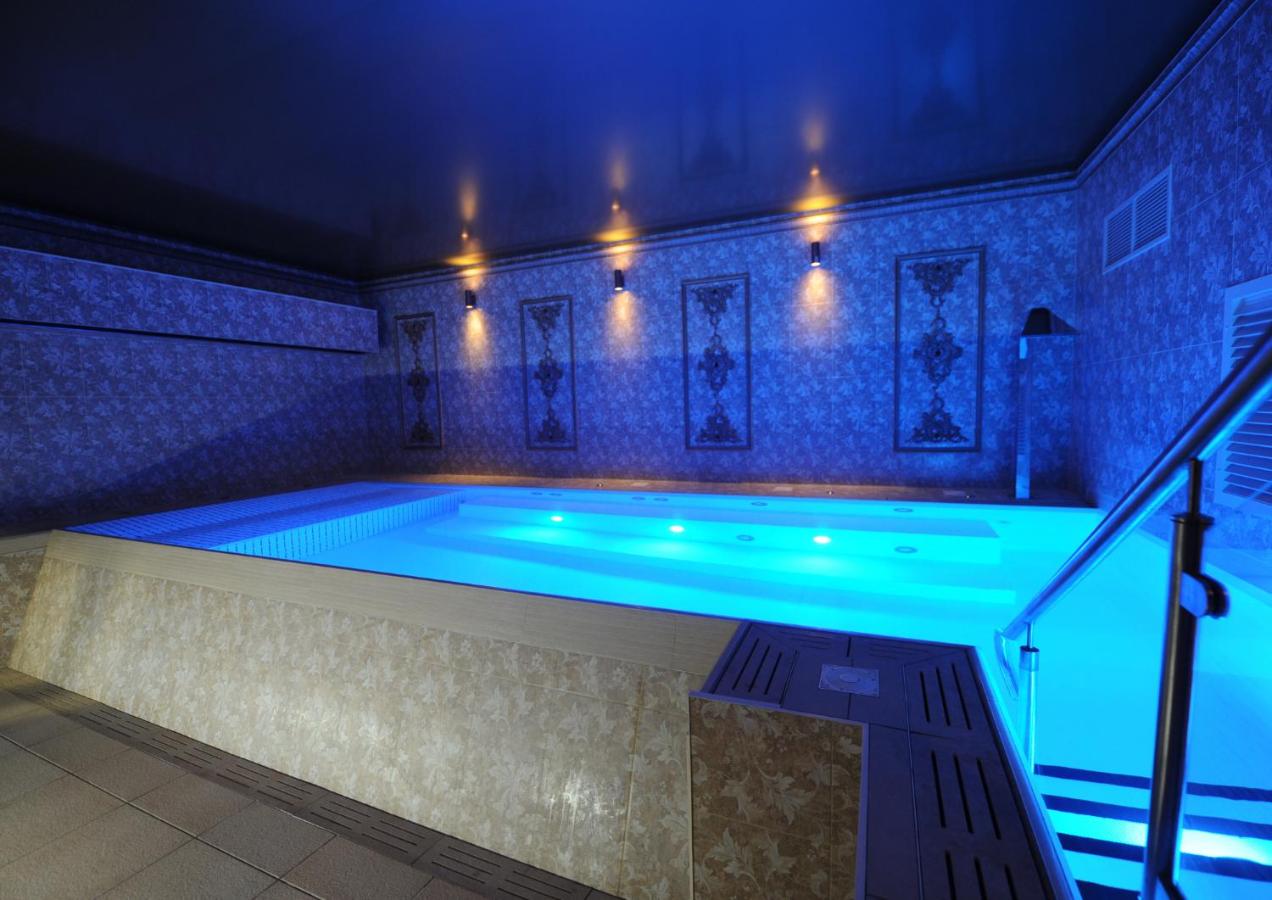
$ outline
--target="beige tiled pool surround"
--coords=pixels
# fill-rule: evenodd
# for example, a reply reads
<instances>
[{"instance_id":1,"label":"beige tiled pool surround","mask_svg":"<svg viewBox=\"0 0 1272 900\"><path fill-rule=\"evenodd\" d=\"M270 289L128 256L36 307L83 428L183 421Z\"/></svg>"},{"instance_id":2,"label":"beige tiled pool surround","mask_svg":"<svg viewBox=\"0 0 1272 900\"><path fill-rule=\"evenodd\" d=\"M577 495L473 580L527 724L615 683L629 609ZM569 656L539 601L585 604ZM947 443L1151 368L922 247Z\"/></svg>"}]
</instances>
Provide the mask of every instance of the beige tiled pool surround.
<instances>
[{"instance_id":1,"label":"beige tiled pool surround","mask_svg":"<svg viewBox=\"0 0 1272 900\"><path fill-rule=\"evenodd\" d=\"M8 538L0 538L0 666L7 665L19 633L43 557L44 547L48 537L47 532Z\"/></svg>"},{"instance_id":2,"label":"beige tiled pool surround","mask_svg":"<svg viewBox=\"0 0 1272 900\"><path fill-rule=\"evenodd\" d=\"M866 725L698 696L690 700L694 878L694 895L698 900L779 897L832 898L850 900L857 895L858 837L862 814L863 753Z\"/></svg>"},{"instance_id":3,"label":"beige tiled pool surround","mask_svg":"<svg viewBox=\"0 0 1272 900\"><path fill-rule=\"evenodd\" d=\"M253 760L537 866L623 896L689 897L691 888L688 692L699 687L737 625L732 621L597 604L67 533L54 532L12 662L13 667Z\"/></svg>"}]
</instances>

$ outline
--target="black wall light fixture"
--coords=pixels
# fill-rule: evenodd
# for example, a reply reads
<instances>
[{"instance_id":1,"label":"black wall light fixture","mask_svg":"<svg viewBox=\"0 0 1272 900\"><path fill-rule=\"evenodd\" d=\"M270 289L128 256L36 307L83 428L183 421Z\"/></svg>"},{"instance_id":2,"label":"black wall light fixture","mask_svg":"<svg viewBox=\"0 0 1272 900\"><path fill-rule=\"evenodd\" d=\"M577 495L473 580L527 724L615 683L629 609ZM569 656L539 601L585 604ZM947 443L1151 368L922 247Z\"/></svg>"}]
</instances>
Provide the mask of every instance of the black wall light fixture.
<instances>
[{"instance_id":1,"label":"black wall light fixture","mask_svg":"<svg viewBox=\"0 0 1272 900\"><path fill-rule=\"evenodd\" d=\"M614 293L621 293L625 291L625 277L623 269L614 269Z\"/></svg>"},{"instance_id":2,"label":"black wall light fixture","mask_svg":"<svg viewBox=\"0 0 1272 900\"><path fill-rule=\"evenodd\" d=\"M818 268L822 266L821 255L821 241L813 241L810 245L810 268Z\"/></svg>"},{"instance_id":3,"label":"black wall light fixture","mask_svg":"<svg viewBox=\"0 0 1272 900\"><path fill-rule=\"evenodd\" d=\"M477 296L475 291L471 290L464 290L464 305L466 310L473 310L477 308Z\"/></svg>"}]
</instances>

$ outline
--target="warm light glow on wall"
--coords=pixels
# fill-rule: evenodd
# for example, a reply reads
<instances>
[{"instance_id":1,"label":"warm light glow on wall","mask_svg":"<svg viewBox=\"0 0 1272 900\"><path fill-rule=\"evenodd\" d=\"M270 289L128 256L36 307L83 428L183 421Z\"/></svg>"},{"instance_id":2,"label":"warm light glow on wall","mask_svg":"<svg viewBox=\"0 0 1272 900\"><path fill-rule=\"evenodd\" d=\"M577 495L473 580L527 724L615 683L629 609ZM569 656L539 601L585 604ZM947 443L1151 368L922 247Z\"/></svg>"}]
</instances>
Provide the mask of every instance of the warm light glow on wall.
<instances>
[{"instance_id":1,"label":"warm light glow on wall","mask_svg":"<svg viewBox=\"0 0 1272 900\"><path fill-rule=\"evenodd\" d=\"M629 290L621 293L612 293L606 305L605 356L611 359L637 359L640 355L640 329L638 301Z\"/></svg>"},{"instance_id":2,"label":"warm light glow on wall","mask_svg":"<svg viewBox=\"0 0 1272 900\"><path fill-rule=\"evenodd\" d=\"M490 363L490 344L486 326L486 317L484 312L479 308L471 311L466 311L463 317L464 338L463 351L466 366L470 368L484 368Z\"/></svg>"},{"instance_id":3,"label":"warm light glow on wall","mask_svg":"<svg viewBox=\"0 0 1272 900\"><path fill-rule=\"evenodd\" d=\"M833 327L836 312L833 275L826 267L805 270L796 287L792 314L787 317L788 327L787 343L791 346L806 349L829 349L834 343Z\"/></svg>"},{"instance_id":4,"label":"warm light glow on wall","mask_svg":"<svg viewBox=\"0 0 1272 900\"><path fill-rule=\"evenodd\" d=\"M828 193L816 193L808 195L794 203L791 208L793 212L815 212L837 206L843 202L842 198Z\"/></svg>"},{"instance_id":5,"label":"warm light glow on wall","mask_svg":"<svg viewBox=\"0 0 1272 900\"><path fill-rule=\"evenodd\" d=\"M606 229L598 233L595 237L596 241L605 244L627 241L631 240L638 236L638 230L633 227L625 225ZM620 213L616 218L626 217L626 213Z\"/></svg>"}]
</instances>

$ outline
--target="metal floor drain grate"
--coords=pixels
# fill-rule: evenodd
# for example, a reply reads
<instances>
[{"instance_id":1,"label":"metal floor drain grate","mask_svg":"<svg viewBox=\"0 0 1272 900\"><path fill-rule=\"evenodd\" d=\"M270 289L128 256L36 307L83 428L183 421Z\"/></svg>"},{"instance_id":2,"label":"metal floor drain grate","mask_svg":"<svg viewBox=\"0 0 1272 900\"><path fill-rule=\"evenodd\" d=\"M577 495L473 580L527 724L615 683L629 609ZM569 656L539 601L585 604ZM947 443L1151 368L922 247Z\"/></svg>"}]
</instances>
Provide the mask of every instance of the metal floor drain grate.
<instances>
[{"instance_id":1,"label":"metal floor drain grate","mask_svg":"<svg viewBox=\"0 0 1272 900\"><path fill-rule=\"evenodd\" d=\"M828 664L822 664L819 682L819 689L876 697L879 695L879 671L874 669Z\"/></svg>"}]
</instances>

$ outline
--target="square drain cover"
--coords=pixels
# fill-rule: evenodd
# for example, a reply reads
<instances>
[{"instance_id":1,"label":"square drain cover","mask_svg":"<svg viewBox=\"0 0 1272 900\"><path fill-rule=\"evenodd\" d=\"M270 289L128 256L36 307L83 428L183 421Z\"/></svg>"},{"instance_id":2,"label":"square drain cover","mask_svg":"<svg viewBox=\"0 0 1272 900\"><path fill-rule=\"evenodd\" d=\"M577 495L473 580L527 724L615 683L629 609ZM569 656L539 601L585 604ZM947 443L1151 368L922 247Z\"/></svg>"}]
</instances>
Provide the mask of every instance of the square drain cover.
<instances>
[{"instance_id":1,"label":"square drain cover","mask_svg":"<svg viewBox=\"0 0 1272 900\"><path fill-rule=\"evenodd\" d=\"M879 696L879 673L877 669L873 669L827 664L822 664L819 686L821 690L829 690L875 697Z\"/></svg>"}]
</instances>

